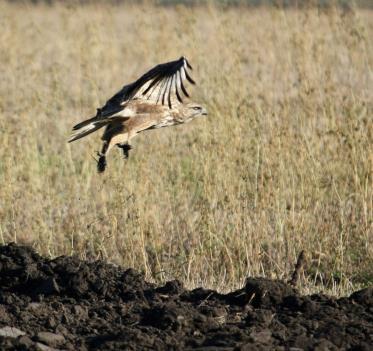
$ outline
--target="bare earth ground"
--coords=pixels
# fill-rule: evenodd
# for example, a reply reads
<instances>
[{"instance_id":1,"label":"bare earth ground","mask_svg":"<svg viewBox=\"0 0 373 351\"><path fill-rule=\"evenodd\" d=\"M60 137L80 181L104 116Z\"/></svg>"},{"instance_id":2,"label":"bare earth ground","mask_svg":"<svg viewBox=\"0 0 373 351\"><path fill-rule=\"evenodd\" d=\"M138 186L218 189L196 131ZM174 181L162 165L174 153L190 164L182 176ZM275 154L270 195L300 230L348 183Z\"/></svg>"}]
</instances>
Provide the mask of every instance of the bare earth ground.
<instances>
[{"instance_id":1,"label":"bare earth ground","mask_svg":"<svg viewBox=\"0 0 373 351\"><path fill-rule=\"evenodd\" d=\"M50 350L55 349L80 350L225 350L336 350L370 350L373 343L373 291L372 287L353 293L350 297L334 298L319 294L303 296L281 281L262 278L248 278L243 288L226 294L202 288L187 291L179 281L170 281L161 286L147 283L142 275L133 270L114 266L101 261L86 262L73 257L59 257L52 260L41 257L30 248L12 244L0 247L0 350Z\"/></svg>"}]
</instances>

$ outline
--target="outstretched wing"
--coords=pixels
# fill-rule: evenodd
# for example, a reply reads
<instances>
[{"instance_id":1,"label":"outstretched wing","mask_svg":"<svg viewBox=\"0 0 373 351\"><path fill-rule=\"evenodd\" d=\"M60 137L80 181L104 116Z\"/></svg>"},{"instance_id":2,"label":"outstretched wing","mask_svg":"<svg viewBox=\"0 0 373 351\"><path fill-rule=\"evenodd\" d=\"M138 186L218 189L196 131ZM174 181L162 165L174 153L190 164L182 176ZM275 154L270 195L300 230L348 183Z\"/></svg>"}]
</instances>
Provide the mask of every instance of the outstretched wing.
<instances>
[{"instance_id":1,"label":"outstretched wing","mask_svg":"<svg viewBox=\"0 0 373 351\"><path fill-rule=\"evenodd\" d=\"M183 103L182 96L190 97L184 85L186 80L195 85L194 81L190 76L187 69L193 69L185 57L181 57L180 59L173 61L157 65L134 82L123 87L120 91L107 101L105 105L97 111L97 117L106 117L114 114L124 109L124 105L133 99L139 99L148 101L157 104L167 105L171 109L176 104Z\"/></svg>"}]
</instances>

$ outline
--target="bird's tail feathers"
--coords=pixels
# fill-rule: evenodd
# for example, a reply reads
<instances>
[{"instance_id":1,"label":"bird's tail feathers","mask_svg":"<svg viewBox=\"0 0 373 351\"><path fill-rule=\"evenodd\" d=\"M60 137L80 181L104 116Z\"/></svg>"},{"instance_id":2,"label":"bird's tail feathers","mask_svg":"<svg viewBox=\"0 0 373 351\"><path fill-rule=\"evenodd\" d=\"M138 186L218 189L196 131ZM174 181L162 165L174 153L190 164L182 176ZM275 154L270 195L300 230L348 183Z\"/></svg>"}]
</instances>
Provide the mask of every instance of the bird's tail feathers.
<instances>
[{"instance_id":1,"label":"bird's tail feathers","mask_svg":"<svg viewBox=\"0 0 373 351\"><path fill-rule=\"evenodd\" d=\"M84 137L92 133L110 123L110 121L106 120L100 120L102 121L93 118L93 119L88 120L80 123L76 125L73 129L74 133L70 136L69 143Z\"/></svg>"},{"instance_id":2,"label":"bird's tail feathers","mask_svg":"<svg viewBox=\"0 0 373 351\"><path fill-rule=\"evenodd\" d=\"M113 115L115 116L111 116L108 118L104 119L100 119L96 117L86 120L78 124L73 127L73 133L68 141L68 142L72 142L88 135L114 121L121 121L123 122L129 119L129 117L117 116Z\"/></svg>"},{"instance_id":3,"label":"bird's tail feathers","mask_svg":"<svg viewBox=\"0 0 373 351\"><path fill-rule=\"evenodd\" d=\"M90 124L95 121L97 121L97 117L96 116L81 122L77 124L73 127L73 130L78 130Z\"/></svg>"}]
</instances>

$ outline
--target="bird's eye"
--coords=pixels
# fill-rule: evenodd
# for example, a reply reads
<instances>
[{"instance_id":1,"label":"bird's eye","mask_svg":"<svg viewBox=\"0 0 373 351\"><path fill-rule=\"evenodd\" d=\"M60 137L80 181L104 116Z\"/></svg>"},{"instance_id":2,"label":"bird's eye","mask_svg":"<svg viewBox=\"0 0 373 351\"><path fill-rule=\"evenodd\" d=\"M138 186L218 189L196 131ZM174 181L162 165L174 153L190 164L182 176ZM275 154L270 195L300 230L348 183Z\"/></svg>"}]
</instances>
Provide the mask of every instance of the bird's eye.
<instances>
[{"instance_id":1,"label":"bird's eye","mask_svg":"<svg viewBox=\"0 0 373 351\"><path fill-rule=\"evenodd\" d=\"M200 110L202 108L198 107L193 107L194 110Z\"/></svg>"}]
</instances>

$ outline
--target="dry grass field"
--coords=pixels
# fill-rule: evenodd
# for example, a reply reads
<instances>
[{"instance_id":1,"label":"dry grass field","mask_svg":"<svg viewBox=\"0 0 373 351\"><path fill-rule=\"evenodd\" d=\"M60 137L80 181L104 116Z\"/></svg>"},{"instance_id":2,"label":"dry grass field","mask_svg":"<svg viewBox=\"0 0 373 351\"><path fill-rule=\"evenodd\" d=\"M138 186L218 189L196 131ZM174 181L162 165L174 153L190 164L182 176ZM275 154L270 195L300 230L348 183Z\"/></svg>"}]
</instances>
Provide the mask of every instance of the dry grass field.
<instances>
[{"instance_id":1,"label":"dry grass field","mask_svg":"<svg viewBox=\"0 0 373 351\"><path fill-rule=\"evenodd\" d=\"M367 10L309 9L186 7L160 7L149 5L30 6L0 3L0 242L29 243L42 253L50 255L75 254L88 259L104 258L111 262L144 271L149 281L179 278L189 287L201 285L226 290L239 286L248 275L288 279L299 251L305 250L308 258L307 268L301 282L303 291L323 290L338 296L373 282L373 74L373 13ZM89 116L124 84L129 83L155 64L177 58L185 54L194 68L192 76L199 84L191 90L194 101L204 103L210 115L187 125L143 133L135 141L129 160L124 161L119 148L109 155L107 170L103 176L96 173L95 151L100 148L100 135L94 135L72 144L66 144L72 126Z\"/></svg>"}]
</instances>

